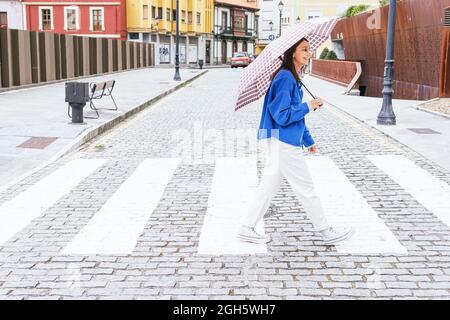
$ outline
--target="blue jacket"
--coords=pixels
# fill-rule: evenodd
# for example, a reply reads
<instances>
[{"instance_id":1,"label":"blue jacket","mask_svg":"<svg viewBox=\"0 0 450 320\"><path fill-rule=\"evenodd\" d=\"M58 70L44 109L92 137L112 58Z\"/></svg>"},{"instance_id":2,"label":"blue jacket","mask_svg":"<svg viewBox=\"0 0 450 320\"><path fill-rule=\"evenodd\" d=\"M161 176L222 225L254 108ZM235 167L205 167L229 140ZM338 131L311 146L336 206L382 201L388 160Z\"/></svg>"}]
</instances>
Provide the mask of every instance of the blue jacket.
<instances>
[{"instance_id":1,"label":"blue jacket","mask_svg":"<svg viewBox=\"0 0 450 320\"><path fill-rule=\"evenodd\" d=\"M272 81L264 100L264 102L258 135L258 139L274 137L285 143L300 147L304 146L308 148L315 143L305 123L305 117L309 112L309 106L307 102L302 103L303 91L300 83L299 85L290 70L282 69L277 74Z\"/></svg>"}]
</instances>

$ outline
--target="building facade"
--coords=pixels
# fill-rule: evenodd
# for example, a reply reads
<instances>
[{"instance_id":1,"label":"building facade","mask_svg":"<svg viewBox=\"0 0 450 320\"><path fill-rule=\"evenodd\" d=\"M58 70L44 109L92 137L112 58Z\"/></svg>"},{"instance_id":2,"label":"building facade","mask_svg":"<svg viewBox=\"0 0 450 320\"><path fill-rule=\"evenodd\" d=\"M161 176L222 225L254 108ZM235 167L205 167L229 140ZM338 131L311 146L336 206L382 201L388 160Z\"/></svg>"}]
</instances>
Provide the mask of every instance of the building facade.
<instances>
[{"instance_id":1,"label":"building facade","mask_svg":"<svg viewBox=\"0 0 450 320\"><path fill-rule=\"evenodd\" d=\"M11 1L0 1L0 28L17 29L21 30L25 29L23 18L23 6L21 0L13 0L15 1L9 0Z\"/></svg>"},{"instance_id":2,"label":"building facade","mask_svg":"<svg viewBox=\"0 0 450 320\"><path fill-rule=\"evenodd\" d=\"M258 5L256 0L215 0L214 37L214 49L215 63L220 64L229 63L234 52L241 51L245 51L251 54L255 53L254 49L258 33L258 25L257 14L259 10Z\"/></svg>"},{"instance_id":3,"label":"building facade","mask_svg":"<svg viewBox=\"0 0 450 320\"><path fill-rule=\"evenodd\" d=\"M70 34L84 36L126 39L126 0L24 0L24 24L27 30L36 31L46 31L65 34Z\"/></svg>"},{"instance_id":4,"label":"building facade","mask_svg":"<svg viewBox=\"0 0 450 320\"><path fill-rule=\"evenodd\" d=\"M127 0L127 23L128 39L132 41L149 42L154 43L156 52L155 61L155 65L164 64L175 64L176 26L176 0ZM180 64L197 64L199 60L203 60L205 64L211 64L213 60L213 26L214 0L179 0L179 22Z\"/></svg>"},{"instance_id":5,"label":"building facade","mask_svg":"<svg viewBox=\"0 0 450 320\"><path fill-rule=\"evenodd\" d=\"M259 18L259 38L256 47L256 53L259 54L267 45L271 41L278 36L281 25L281 32L293 24L315 18L331 16L343 16L348 8L353 5L366 4L373 8L379 6L379 0L369 0L362 2L359 0L281 0L258 0L261 10ZM332 44L328 41L317 50L319 53L325 47L331 48ZM282 2L281 19L280 18L280 2Z\"/></svg>"}]
</instances>

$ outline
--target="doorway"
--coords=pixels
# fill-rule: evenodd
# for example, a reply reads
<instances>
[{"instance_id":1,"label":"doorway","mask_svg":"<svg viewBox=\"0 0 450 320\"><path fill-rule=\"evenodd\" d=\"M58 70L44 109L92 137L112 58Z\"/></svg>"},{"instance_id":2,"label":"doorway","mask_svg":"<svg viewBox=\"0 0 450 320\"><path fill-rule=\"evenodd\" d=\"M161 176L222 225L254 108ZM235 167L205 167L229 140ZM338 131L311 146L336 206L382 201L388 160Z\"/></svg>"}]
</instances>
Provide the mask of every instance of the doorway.
<instances>
[{"instance_id":1,"label":"doorway","mask_svg":"<svg viewBox=\"0 0 450 320\"><path fill-rule=\"evenodd\" d=\"M227 43L224 39L222 42L222 64L226 64L227 62Z\"/></svg>"},{"instance_id":2,"label":"doorway","mask_svg":"<svg viewBox=\"0 0 450 320\"><path fill-rule=\"evenodd\" d=\"M210 40L206 40L205 53L205 62L206 64L210 64L210 52L211 42Z\"/></svg>"}]
</instances>

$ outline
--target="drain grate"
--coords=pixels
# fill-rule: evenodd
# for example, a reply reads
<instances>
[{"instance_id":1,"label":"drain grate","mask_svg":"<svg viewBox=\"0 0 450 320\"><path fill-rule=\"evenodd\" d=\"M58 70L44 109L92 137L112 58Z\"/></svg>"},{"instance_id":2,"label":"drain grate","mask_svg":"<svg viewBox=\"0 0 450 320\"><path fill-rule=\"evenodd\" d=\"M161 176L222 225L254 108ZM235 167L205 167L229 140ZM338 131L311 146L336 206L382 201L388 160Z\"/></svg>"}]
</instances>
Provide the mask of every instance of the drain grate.
<instances>
[{"instance_id":1,"label":"drain grate","mask_svg":"<svg viewBox=\"0 0 450 320\"><path fill-rule=\"evenodd\" d=\"M407 129L415 133L420 134L440 134L442 133L433 130L429 128L409 128Z\"/></svg>"},{"instance_id":2,"label":"drain grate","mask_svg":"<svg viewBox=\"0 0 450 320\"><path fill-rule=\"evenodd\" d=\"M51 137L32 137L16 147L23 148L39 149L43 149L45 148L56 140L57 140L57 138Z\"/></svg>"}]
</instances>

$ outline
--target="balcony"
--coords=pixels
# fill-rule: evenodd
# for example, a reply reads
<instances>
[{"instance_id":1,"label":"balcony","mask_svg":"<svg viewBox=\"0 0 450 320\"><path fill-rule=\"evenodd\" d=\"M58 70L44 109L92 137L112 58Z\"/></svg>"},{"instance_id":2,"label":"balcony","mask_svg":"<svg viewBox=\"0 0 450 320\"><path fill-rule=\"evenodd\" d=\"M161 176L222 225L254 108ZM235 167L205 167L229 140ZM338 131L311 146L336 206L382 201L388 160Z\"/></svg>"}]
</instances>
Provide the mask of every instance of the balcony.
<instances>
[{"instance_id":1,"label":"balcony","mask_svg":"<svg viewBox=\"0 0 450 320\"><path fill-rule=\"evenodd\" d=\"M246 29L248 30L240 29L236 29L229 27L219 30L218 36L221 37L225 38L230 37L239 37L248 38L250 39L256 37L256 34L253 29Z\"/></svg>"}]
</instances>

